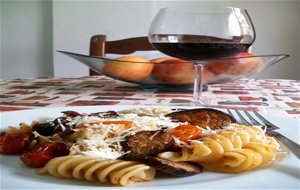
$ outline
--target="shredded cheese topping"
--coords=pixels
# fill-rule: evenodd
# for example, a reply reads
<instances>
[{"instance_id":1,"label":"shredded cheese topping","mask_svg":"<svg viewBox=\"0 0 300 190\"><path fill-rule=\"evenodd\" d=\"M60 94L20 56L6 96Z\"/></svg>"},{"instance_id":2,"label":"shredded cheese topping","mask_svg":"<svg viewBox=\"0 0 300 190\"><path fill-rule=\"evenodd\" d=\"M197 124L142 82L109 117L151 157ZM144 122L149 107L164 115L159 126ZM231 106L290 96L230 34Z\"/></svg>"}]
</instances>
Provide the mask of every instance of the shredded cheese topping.
<instances>
[{"instance_id":1,"label":"shredded cheese topping","mask_svg":"<svg viewBox=\"0 0 300 190\"><path fill-rule=\"evenodd\" d=\"M76 155L80 154L83 155L94 156L103 158L116 159L126 153L122 149L121 142L124 141L126 136L141 131L153 130L158 130L164 128L170 129L176 127L181 124L186 124L186 122L174 122L169 118L164 116L164 114L159 114L155 113L155 117L148 114L142 114L138 112L134 113L126 112L121 112L118 117L112 118L103 118L95 116L80 116L76 117L69 121L68 125L76 125L75 130L78 135L77 141L71 146L70 151L72 155ZM124 124L112 121L131 121L130 124ZM103 124L106 122L112 124ZM143 112L146 110L142 110Z\"/></svg>"},{"instance_id":2,"label":"shredded cheese topping","mask_svg":"<svg viewBox=\"0 0 300 190\"><path fill-rule=\"evenodd\" d=\"M115 159L127 153L123 151L121 142L125 140L126 136L134 134L140 131L158 130L163 129L169 130L181 125L189 123L185 122L173 122L169 117L165 117L164 115L171 112L171 110L168 111L165 109L160 112L157 108L154 110L148 107L149 110L145 109L127 110L118 112L118 117L106 118L101 115L87 115L74 117L69 119L67 124L71 126L75 126L75 130L76 142L71 145L70 152L71 155L84 155L97 157L111 159ZM238 124L232 124L224 128L213 130L208 127L206 128L201 128L201 132L206 136L210 135L217 134L219 130L227 130L225 129L241 130L234 126ZM265 131L261 130L261 126L257 126L256 137L262 142L266 141ZM175 144L181 147L185 147L189 148L191 144L184 142L177 138L173 137ZM150 138L154 138L155 134Z\"/></svg>"}]
</instances>

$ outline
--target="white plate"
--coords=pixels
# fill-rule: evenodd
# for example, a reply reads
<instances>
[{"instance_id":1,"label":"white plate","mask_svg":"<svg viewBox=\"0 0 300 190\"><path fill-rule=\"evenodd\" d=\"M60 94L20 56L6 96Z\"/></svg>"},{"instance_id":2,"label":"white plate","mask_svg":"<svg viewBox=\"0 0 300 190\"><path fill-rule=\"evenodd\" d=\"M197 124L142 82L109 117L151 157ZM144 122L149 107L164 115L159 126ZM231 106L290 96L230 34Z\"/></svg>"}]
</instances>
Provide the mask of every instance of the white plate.
<instances>
[{"instance_id":1,"label":"white plate","mask_svg":"<svg viewBox=\"0 0 300 190\"><path fill-rule=\"evenodd\" d=\"M162 189L267 189L299 189L300 185L299 161L294 155L290 155L276 165L271 167L253 171L237 174L228 174L209 172L205 171L201 174L189 177L182 177L182 178L167 176L155 178L153 182L145 183L136 183L132 186L128 187L119 187L93 182L79 181L71 179L63 179L50 176L36 175L34 169L24 166L19 160L19 156L14 156L0 155L1 164L0 167L1 172L0 175L1 189L99 189ZM91 106L87 107L69 107L59 108L37 109L21 111L5 112L0 113L1 124L1 128L4 129L9 125L17 125L21 122L29 123L33 120L39 120L47 118L53 118L61 116L61 111L68 110L74 110L80 112L95 112L111 110L118 110L132 108L137 106ZM299 121L294 119L276 117L272 116L265 116L270 120L281 127L280 132L295 141L299 143Z\"/></svg>"}]
</instances>

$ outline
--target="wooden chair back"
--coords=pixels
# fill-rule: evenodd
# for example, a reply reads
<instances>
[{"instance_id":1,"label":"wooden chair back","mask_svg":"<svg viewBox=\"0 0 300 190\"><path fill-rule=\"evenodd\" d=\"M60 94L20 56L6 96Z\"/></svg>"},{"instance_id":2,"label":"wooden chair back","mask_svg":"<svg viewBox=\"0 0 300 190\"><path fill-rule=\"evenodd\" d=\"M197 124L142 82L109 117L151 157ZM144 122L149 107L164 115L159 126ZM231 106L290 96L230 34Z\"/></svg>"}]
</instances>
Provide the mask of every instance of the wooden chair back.
<instances>
[{"instance_id":1,"label":"wooden chair back","mask_svg":"<svg viewBox=\"0 0 300 190\"><path fill-rule=\"evenodd\" d=\"M115 54L128 54L133 53L136 51L151 51L155 50L148 40L149 39L145 36L141 37L136 37L119 40L111 41L106 41L106 35L105 35L99 34L101 35L94 35L90 40L90 56L106 56L104 55L108 53ZM92 70L90 70L90 75L98 75L100 74Z\"/></svg>"}]
</instances>

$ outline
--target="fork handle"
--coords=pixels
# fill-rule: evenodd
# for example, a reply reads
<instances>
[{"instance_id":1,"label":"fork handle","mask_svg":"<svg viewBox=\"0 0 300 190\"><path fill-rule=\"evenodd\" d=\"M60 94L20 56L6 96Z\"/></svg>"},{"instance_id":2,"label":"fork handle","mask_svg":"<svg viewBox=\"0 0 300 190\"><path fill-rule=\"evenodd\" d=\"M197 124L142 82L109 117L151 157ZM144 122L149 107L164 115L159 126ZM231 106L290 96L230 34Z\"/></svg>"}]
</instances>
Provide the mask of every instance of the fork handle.
<instances>
[{"instance_id":1,"label":"fork handle","mask_svg":"<svg viewBox=\"0 0 300 190\"><path fill-rule=\"evenodd\" d=\"M269 134L275 137L276 138L288 148L299 160L300 158L300 145L296 143L280 133L273 130L271 132L271 130L267 132Z\"/></svg>"}]
</instances>

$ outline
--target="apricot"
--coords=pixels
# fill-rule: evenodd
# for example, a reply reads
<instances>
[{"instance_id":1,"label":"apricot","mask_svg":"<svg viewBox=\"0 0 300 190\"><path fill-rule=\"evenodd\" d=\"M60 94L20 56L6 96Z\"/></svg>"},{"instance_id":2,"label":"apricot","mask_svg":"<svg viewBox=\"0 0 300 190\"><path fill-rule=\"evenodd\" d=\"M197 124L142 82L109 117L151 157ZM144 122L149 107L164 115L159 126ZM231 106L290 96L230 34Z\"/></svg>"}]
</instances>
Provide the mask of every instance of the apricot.
<instances>
[{"instance_id":1,"label":"apricot","mask_svg":"<svg viewBox=\"0 0 300 190\"><path fill-rule=\"evenodd\" d=\"M130 82L138 82L143 80L147 78L150 74L153 68L153 64L148 60L142 57L136 56L121 56L123 57L118 57L117 59L110 61L107 62L103 68L103 72L107 75L114 78Z\"/></svg>"},{"instance_id":2,"label":"apricot","mask_svg":"<svg viewBox=\"0 0 300 190\"><path fill-rule=\"evenodd\" d=\"M161 62L159 62L155 63L151 74L151 77L159 83L174 85L191 85L194 83L195 75L195 68L194 64L189 61L179 59L171 58L158 58L156 60L161 60ZM204 81L202 82L206 83L210 81L214 76L214 74L210 71L206 69L205 68L203 73L204 77Z\"/></svg>"},{"instance_id":3,"label":"apricot","mask_svg":"<svg viewBox=\"0 0 300 190\"><path fill-rule=\"evenodd\" d=\"M163 61L166 61L171 59L171 60L174 58L166 57L158 57L160 58L155 58L150 60L150 62L155 63L159 63Z\"/></svg>"},{"instance_id":4,"label":"apricot","mask_svg":"<svg viewBox=\"0 0 300 190\"><path fill-rule=\"evenodd\" d=\"M245 53L241 53L237 55L233 57L231 57L234 59L223 60L212 61L207 64L207 68L217 75L223 74L243 75L247 75L256 73L263 65L263 60L259 57L251 57L248 56L255 56L255 54ZM233 58L238 58L237 57L250 57L248 58L245 58L235 59Z\"/></svg>"}]
</instances>

